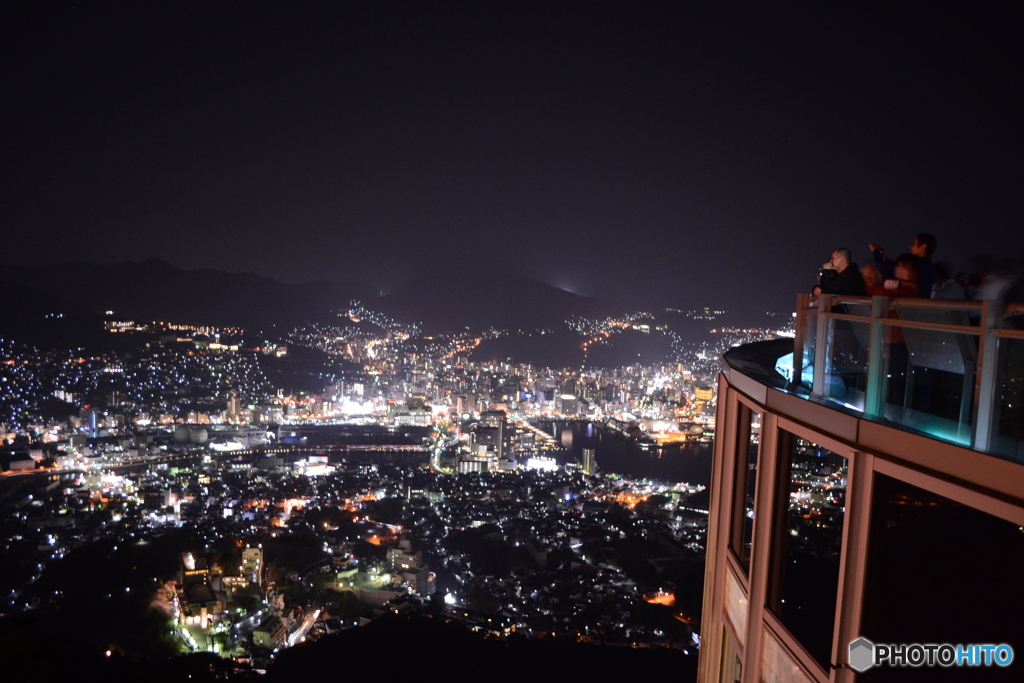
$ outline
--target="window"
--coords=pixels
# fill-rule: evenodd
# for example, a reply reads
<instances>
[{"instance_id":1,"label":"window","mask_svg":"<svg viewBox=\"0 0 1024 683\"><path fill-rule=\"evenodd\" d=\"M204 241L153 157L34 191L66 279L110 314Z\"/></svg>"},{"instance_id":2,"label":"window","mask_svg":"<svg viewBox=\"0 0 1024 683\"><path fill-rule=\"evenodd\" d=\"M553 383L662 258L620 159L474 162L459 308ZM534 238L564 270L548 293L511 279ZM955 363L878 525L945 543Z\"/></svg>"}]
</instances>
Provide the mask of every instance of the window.
<instances>
[{"instance_id":1,"label":"window","mask_svg":"<svg viewBox=\"0 0 1024 683\"><path fill-rule=\"evenodd\" d=\"M753 527L758 455L760 439L761 414L740 404L737 443L736 465L730 545L745 572L749 574L753 532Z\"/></svg>"},{"instance_id":2,"label":"window","mask_svg":"<svg viewBox=\"0 0 1024 683\"><path fill-rule=\"evenodd\" d=\"M1024 531L1017 525L888 476L875 474L862 635L876 643L1008 643L1016 653L1024 652L1024 627L1020 616L1024 611ZM880 668L870 671L870 681L919 681L964 680L968 673L962 668ZM1021 680L1016 664L1004 670L994 667L978 673L979 680Z\"/></svg>"},{"instance_id":3,"label":"window","mask_svg":"<svg viewBox=\"0 0 1024 683\"><path fill-rule=\"evenodd\" d=\"M774 514L771 568L768 590L768 607L823 668L829 670L833 636L845 508L847 460L826 448L783 431L780 434L779 473Z\"/></svg>"}]
</instances>

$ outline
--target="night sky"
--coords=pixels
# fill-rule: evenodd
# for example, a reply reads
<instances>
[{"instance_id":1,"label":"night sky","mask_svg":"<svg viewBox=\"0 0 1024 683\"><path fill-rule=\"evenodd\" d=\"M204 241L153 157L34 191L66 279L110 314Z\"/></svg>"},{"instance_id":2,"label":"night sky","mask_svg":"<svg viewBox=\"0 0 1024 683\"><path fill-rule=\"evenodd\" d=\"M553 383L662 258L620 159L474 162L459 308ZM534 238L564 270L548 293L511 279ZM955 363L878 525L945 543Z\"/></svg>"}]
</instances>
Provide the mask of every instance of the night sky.
<instances>
[{"instance_id":1,"label":"night sky","mask_svg":"<svg viewBox=\"0 0 1024 683\"><path fill-rule=\"evenodd\" d=\"M575 292L644 305L736 305L744 299L787 309L836 246L849 246L862 264L873 240L898 255L920 230L938 235L937 256L964 270L976 252L1024 257L1022 221L1021 24L1017 12L918 3L917 7L842 2L661 7L666 3L370 3L362 10L349 3L147 3L32 3L33 9L3 9L0 198L6 262L28 265L74 260L107 263L157 256L181 267L257 272L289 283L316 280L361 281L388 292L419 273L468 268L525 274Z\"/></svg>"}]
</instances>

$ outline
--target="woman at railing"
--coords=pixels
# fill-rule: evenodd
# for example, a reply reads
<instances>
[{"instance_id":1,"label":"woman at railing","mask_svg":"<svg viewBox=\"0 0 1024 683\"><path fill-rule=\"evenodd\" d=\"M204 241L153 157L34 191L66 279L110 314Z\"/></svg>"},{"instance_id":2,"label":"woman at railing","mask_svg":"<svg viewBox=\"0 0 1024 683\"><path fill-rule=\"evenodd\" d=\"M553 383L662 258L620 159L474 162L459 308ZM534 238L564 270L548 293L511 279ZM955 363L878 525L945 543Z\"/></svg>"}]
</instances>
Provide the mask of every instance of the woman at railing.
<instances>
[{"instance_id":1,"label":"woman at railing","mask_svg":"<svg viewBox=\"0 0 1024 683\"><path fill-rule=\"evenodd\" d=\"M918 286L920 259L912 254L903 254L896 260L894 270L894 278L885 280L884 285L885 293L893 297L903 298L918 297L920 292Z\"/></svg>"},{"instance_id":2,"label":"woman at railing","mask_svg":"<svg viewBox=\"0 0 1024 683\"><path fill-rule=\"evenodd\" d=\"M868 264L861 269L861 274L864 281L866 292L868 296L872 296L881 295L888 296L888 292L884 289L884 279L878 269L874 265Z\"/></svg>"},{"instance_id":3,"label":"woman at railing","mask_svg":"<svg viewBox=\"0 0 1024 683\"><path fill-rule=\"evenodd\" d=\"M907 372L909 364L909 353L902 330L897 327L891 327L887 330L889 339L889 369L888 394L887 398L889 403L902 403L906 390ZM885 281L883 286L886 294L896 298L909 298L918 297L920 293L918 283L920 259L912 254L903 254L896 259L894 269L894 278ZM889 318L899 318L897 310L892 309Z\"/></svg>"}]
</instances>

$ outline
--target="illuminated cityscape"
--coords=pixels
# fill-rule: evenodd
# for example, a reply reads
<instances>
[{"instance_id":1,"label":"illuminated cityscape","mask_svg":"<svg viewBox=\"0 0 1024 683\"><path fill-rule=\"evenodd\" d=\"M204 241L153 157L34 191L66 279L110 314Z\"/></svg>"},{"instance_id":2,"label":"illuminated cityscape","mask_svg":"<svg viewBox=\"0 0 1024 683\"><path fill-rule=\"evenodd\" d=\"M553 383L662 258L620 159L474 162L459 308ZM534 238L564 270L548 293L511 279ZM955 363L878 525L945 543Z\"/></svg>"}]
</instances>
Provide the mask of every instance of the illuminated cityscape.
<instances>
[{"instance_id":1,"label":"illuminated cityscape","mask_svg":"<svg viewBox=\"0 0 1024 683\"><path fill-rule=\"evenodd\" d=\"M599 644L666 648L693 656L699 650L695 624L707 518L708 445L714 435L716 357L738 343L792 334L792 329L717 329L691 345L650 312L596 321L572 318L564 324L582 352L584 366L560 369L473 357L482 340L509 337L509 330L432 335L354 303L334 323L297 326L275 341L233 329L102 319L105 337L118 352L47 351L5 340L0 368L5 451L1 481L5 495L4 613L72 614L66 598L77 590L67 575L83 558L101 552L115 566L145 549L152 574L123 576L123 586L103 586L103 596L145 594L154 607L144 614L164 632L158 643L130 645L116 627L103 634L110 647L133 656L155 650L214 653L241 666L266 669L280 650L367 623L381 613L425 613L495 637L550 638ZM627 330L663 337L670 357L655 365L588 367L588 354ZM309 388L293 393L274 385L300 377L275 371L304 353L316 355L301 380ZM726 312L699 311L682 317L714 320ZM689 471L696 481L670 478Z\"/></svg>"}]
</instances>

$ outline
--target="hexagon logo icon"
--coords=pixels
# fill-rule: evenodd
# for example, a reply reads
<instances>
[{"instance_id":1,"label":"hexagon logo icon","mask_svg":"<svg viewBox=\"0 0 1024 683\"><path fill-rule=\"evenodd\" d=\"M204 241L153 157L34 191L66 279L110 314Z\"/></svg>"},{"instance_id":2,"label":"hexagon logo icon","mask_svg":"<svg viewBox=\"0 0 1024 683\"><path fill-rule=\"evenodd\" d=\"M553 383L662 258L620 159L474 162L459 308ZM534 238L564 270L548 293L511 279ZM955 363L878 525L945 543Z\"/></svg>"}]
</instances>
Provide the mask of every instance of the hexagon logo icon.
<instances>
[{"instance_id":1,"label":"hexagon logo icon","mask_svg":"<svg viewBox=\"0 0 1024 683\"><path fill-rule=\"evenodd\" d=\"M862 673L872 667L874 663L874 644L863 636L849 643L849 654L848 661L850 668L859 673Z\"/></svg>"}]
</instances>

